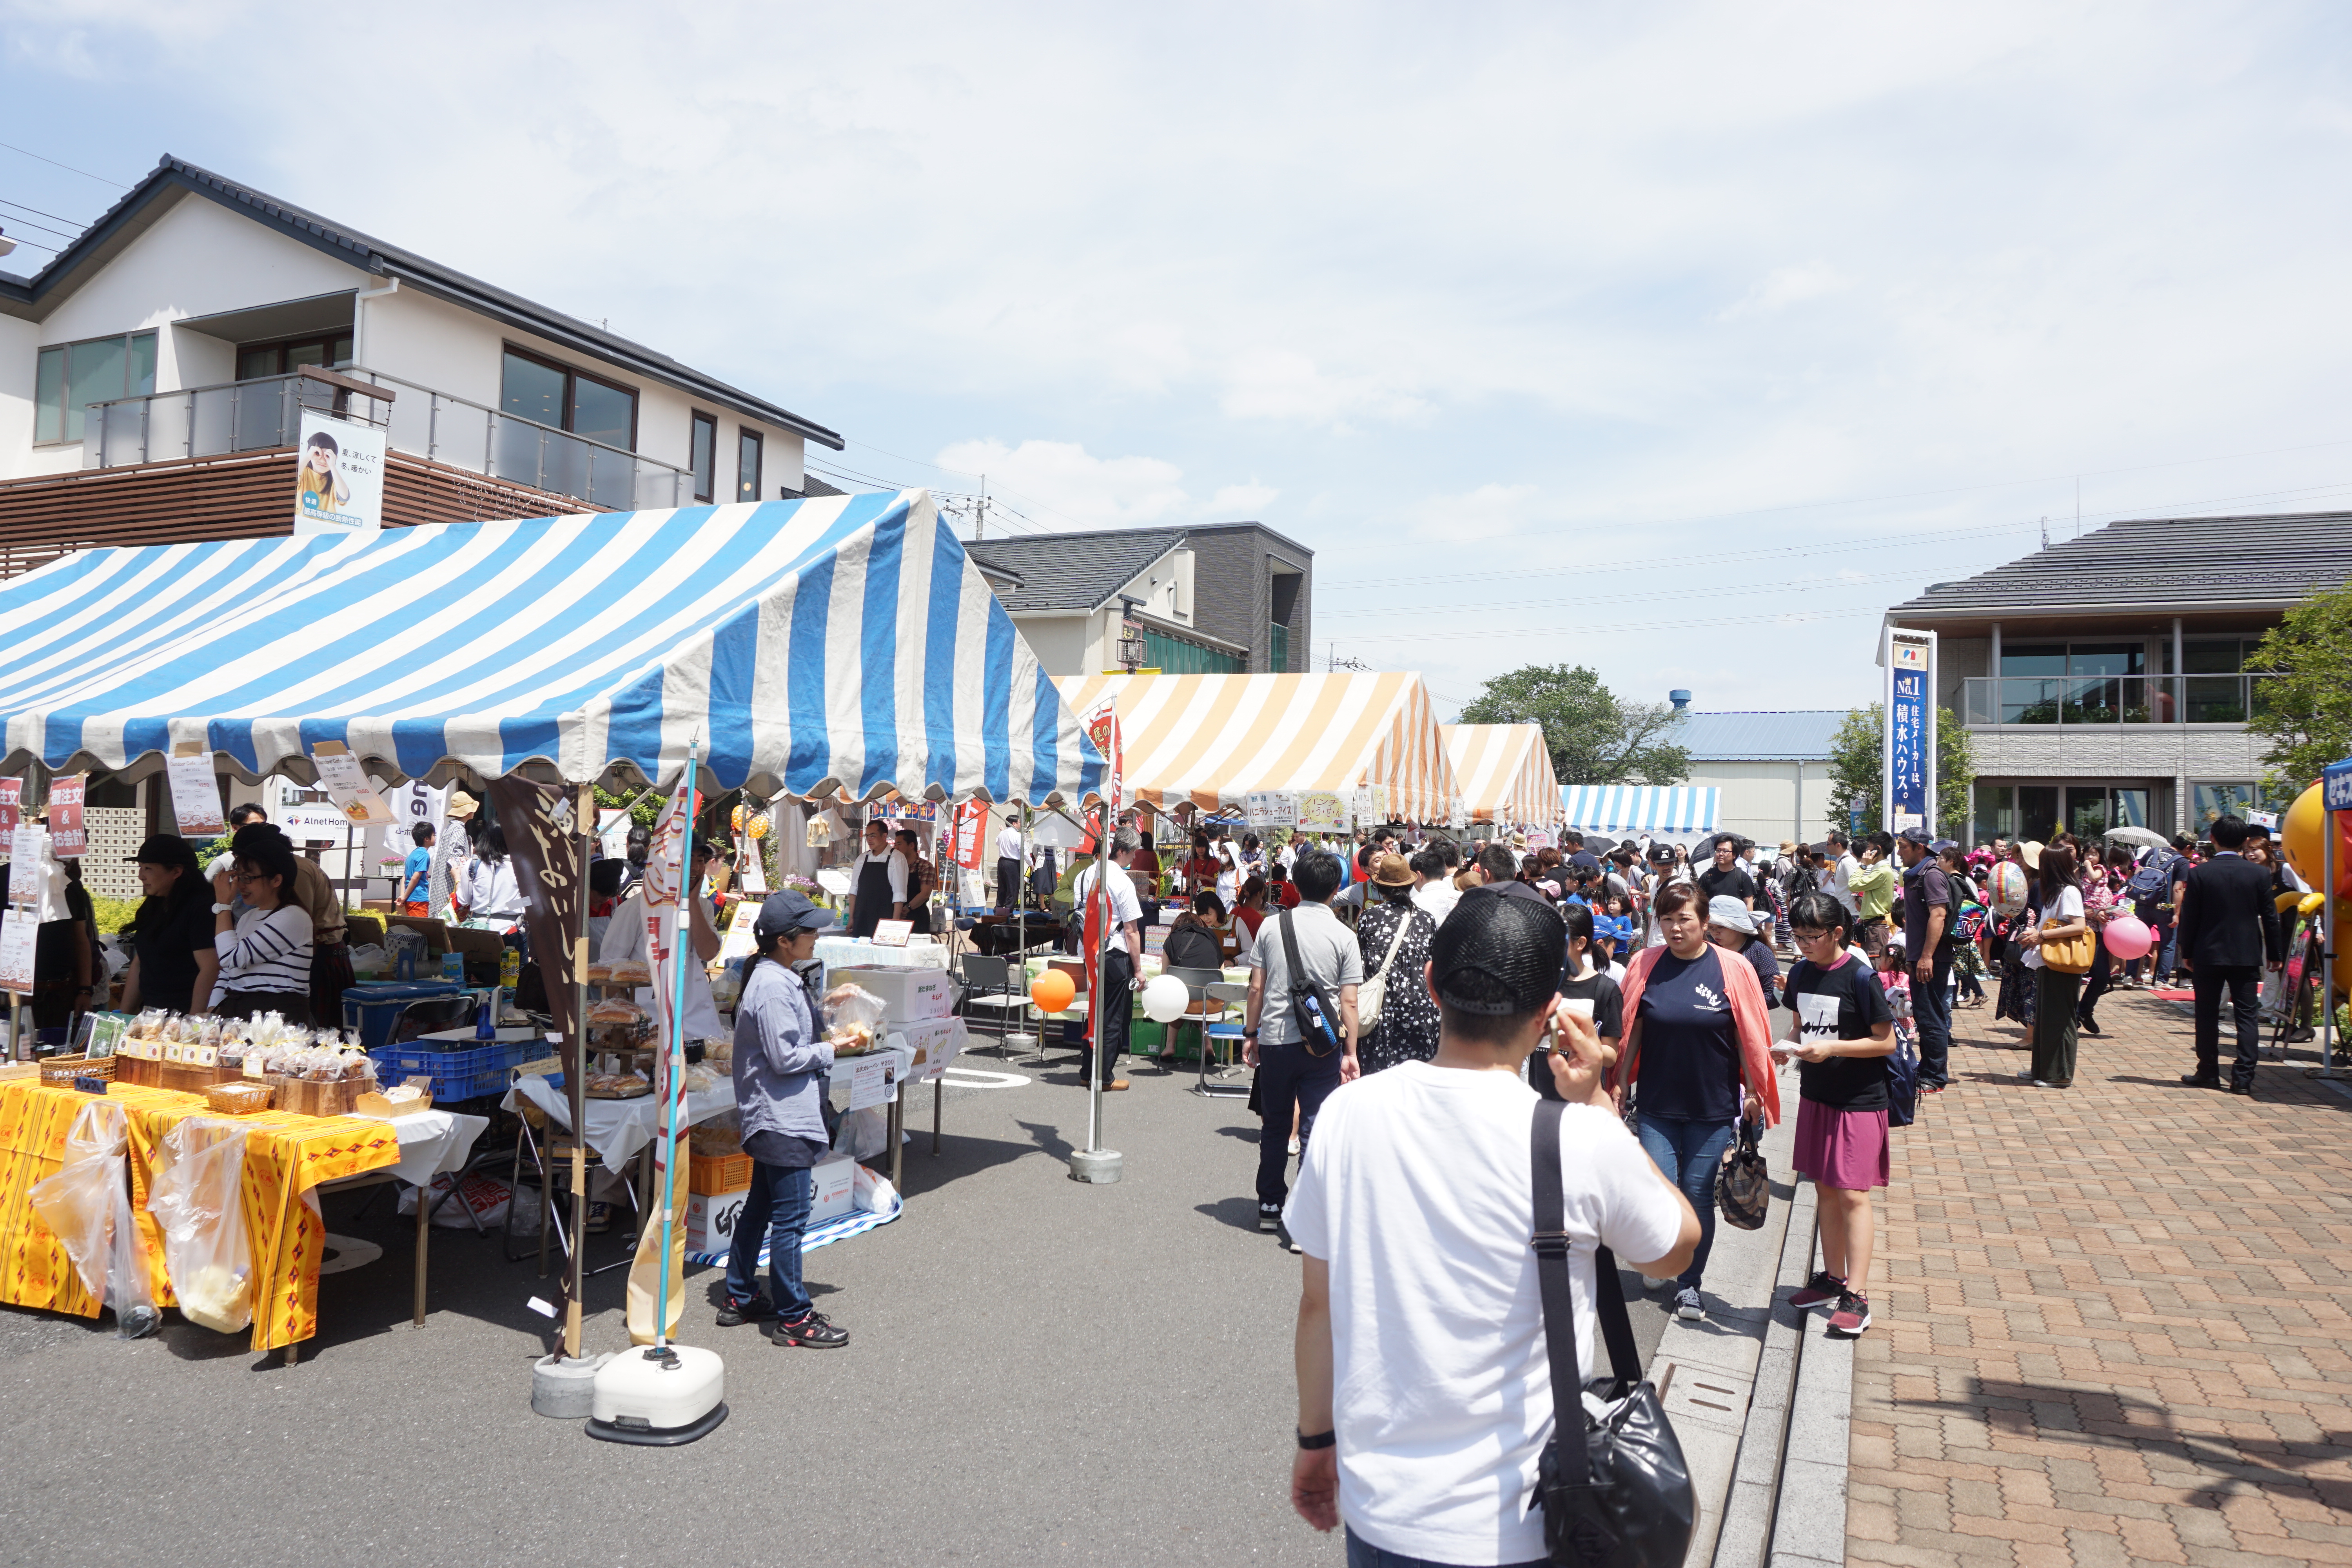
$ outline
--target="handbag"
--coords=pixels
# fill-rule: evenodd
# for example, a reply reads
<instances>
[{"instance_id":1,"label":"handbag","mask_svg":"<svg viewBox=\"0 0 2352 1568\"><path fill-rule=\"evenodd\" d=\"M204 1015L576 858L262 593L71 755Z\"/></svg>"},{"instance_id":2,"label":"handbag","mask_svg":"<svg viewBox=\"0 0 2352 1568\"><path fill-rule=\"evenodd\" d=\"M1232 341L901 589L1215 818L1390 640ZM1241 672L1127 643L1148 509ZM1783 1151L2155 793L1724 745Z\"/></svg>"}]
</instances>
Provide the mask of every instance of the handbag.
<instances>
[{"instance_id":1,"label":"handbag","mask_svg":"<svg viewBox=\"0 0 2352 1568\"><path fill-rule=\"evenodd\" d=\"M1549 1561L1576 1568L1681 1568L1694 1527L1696 1500L1688 1468L1656 1387L1643 1377L1613 1257L1606 1247L1595 1250L1596 1312L1613 1375L1584 1381L1575 1335L1559 1128L1565 1102L1539 1100L1533 1119L1534 1245L1555 1410L1554 1428L1542 1451L1531 1505L1542 1508ZM1587 1392L1603 1402L1607 1411L1596 1419L1584 1401Z\"/></svg>"},{"instance_id":2,"label":"handbag","mask_svg":"<svg viewBox=\"0 0 2352 1568\"><path fill-rule=\"evenodd\" d=\"M1358 1025L1360 1036L1368 1034L1379 1025L1383 1006L1386 985L1403 940L1410 928L1415 910L1405 908L1385 956L1375 973L1358 985Z\"/></svg>"},{"instance_id":3,"label":"handbag","mask_svg":"<svg viewBox=\"0 0 2352 1568\"><path fill-rule=\"evenodd\" d=\"M2095 960L2095 937L2087 927L2074 936L2052 941L2042 941L2040 947L2043 966L2057 973L2078 975L2088 973Z\"/></svg>"},{"instance_id":4,"label":"handbag","mask_svg":"<svg viewBox=\"0 0 2352 1568\"><path fill-rule=\"evenodd\" d=\"M1302 1045L1310 1057L1328 1056L1342 1044L1339 1009L1324 986L1307 974L1295 936L1292 910L1285 910L1277 921L1286 960L1286 982L1294 1019L1300 1033Z\"/></svg>"},{"instance_id":5,"label":"handbag","mask_svg":"<svg viewBox=\"0 0 2352 1568\"><path fill-rule=\"evenodd\" d=\"M1754 1231L1762 1227L1768 1214L1769 1192L1769 1165L1759 1146L1762 1130L1760 1120L1742 1118L1733 1143L1727 1148L1716 1173L1715 1198L1723 1222L1737 1228Z\"/></svg>"}]
</instances>

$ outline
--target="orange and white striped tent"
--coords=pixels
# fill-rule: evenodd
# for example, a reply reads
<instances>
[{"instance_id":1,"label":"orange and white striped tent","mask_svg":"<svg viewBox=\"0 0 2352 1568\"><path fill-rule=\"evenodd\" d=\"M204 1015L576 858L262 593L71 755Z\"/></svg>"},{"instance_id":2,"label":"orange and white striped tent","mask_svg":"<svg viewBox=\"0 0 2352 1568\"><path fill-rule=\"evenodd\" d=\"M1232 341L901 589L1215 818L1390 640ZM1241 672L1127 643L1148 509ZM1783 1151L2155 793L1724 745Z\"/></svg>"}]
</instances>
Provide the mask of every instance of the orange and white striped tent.
<instances>
[{"instance_id":1,"label":"orange and white striped tent","mask_svg":"<svg viewBox=\"0 0 2352 1568\"><path fill-rule=\"evenodd\" d=\"M1117 700L1124 753L1123 775L1129 797L1170 808L1188 801L1205 809L1240 806L1249 793L1266 791L1307 792L1385 786L1391 816L1427 822L1446 821L1457 789L1426 686L1418 673L1115 675L1060 679L1056 683L1071 710L1085 715L1108 697Z\"/></svg>"},{"instance_id":2,"label":"orange and white striped tent","mask_svg":"<svg viewBox=\"0 0 2352 1568\"><path fill-rule=\"evenodd\" d=\"M1441 727L1449 762L1474 820L1534 826L1558 823L1562 816L1561 796L1543 731L1536 724L1454 725Z\"/></svg>"}]
</instances>

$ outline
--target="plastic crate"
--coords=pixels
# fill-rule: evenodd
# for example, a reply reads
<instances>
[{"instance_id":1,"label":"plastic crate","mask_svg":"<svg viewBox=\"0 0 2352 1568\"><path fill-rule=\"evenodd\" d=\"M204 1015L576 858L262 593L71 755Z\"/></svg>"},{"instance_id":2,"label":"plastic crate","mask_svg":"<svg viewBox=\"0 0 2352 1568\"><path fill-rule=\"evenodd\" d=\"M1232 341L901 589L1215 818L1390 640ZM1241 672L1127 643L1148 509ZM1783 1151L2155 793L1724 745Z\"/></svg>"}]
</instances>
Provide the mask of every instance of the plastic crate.
<instances>
[{"instance_id":1,"label":"plastic crate","mask_svg":"<svg viewBox=\"0 0 2352 1568\"><path fill-rule=\"evenodd\" d=\"M430 1049L413 1045L383 1047L368 1053L376 1065L378 1082L388 1086L401 1083L410 1077L429 1076L436 1105L503 1094L509 1087L512 1069L531 1059L542 1048L537 1041L520 1041L445 1050Z\"/></svg>"},{"instance_id":2,"label":"plastic crate","mask_svg":"<svg viewBox=\"0 0 2352 1568\"><path fill-rule=\"evenodd\" d=\"M442 980L415 982L356 984L346 988L342 994L343 1027L360 1030L362 1047L372 1052L384 1046L402 1012L415 1000L458 995L463 988Z\"/></svg>"}]
</instances>

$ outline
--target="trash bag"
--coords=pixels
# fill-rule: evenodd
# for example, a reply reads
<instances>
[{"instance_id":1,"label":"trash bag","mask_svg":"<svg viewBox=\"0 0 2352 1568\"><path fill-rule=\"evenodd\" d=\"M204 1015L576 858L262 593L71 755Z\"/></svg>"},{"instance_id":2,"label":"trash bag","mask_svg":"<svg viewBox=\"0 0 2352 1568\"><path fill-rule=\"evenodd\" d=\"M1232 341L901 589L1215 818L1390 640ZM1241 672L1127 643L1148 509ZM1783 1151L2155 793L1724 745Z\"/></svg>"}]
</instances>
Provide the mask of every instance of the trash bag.
<instances>
[{"instance_id":1,"label":"trash bag","mask_svg":"<svg viewBox=\"0 0 2352 1568\"><path fill-rule=\"evenodd\" d=\"M499 1227L505 1222L513 1190L503 1181L478 1173L466 1176L456 1197L447 1196L457 1178L450 1173L434 1176L431 1188L434 1208L432 1223L435 1226L459 1229L473 1228L477 1219L484 1229ZM418 1188L403 1184L396 1205L399 1215L413 1215L415 1212Z\"/></svg>"},{"instance_id":2,"label":"trash bag","mask_svg":"<svg viewBox=\"0 0 2352 1568\"><path fill-rule=\"evenodd\" d=\"M191 1116L172 1128L161 1143L148 1207L161 1226L168 1275L184 1317L200 1325L226 1334L248 1329L253 1319L253 1257L241 1194L247 1127L221 1119Z\"/></svg>"},{"instance_id":3,"label":"trash bag","mask_svg":"<svg viewBox=\"0 0 2352 1568\"><path fill-rule=\"evenodd\" d=\"M68 1131L64 1163L58 1173L31 1187L27 1196L37 1217L58 1237L87 1291L116 1312L118 1332L134 1339L152 1331L158 1321L150 1283L139 1249L125 1176L126 1121L121 1105L100 1099L84 1104Z\"/></svg>"}]
</instances>

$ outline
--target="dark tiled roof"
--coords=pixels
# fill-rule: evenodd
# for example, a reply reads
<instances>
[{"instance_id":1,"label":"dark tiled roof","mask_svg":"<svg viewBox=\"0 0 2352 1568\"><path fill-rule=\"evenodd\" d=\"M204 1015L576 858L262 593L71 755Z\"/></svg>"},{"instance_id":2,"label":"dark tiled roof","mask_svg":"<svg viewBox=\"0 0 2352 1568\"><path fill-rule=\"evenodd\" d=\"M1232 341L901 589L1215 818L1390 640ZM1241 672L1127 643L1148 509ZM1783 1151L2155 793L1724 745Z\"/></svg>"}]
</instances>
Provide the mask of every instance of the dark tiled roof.
<instances>
[{"instance_id":1,"label":"dark tiled roof","mask_svg":"<svg viewBox=\"0 0 2352 1568\"><path fill-rule=\"evenodd\" d=\"M704 374L663 353L226 179L167 154L151 174L29 281L0 275L0 305L35 306L88 261L108 259L126 229L135 233L154 200L174 187L191 191L273 226L355 268L408 284L497 320L772 425L793 430L820 444L840 450L845 443L837 434L766 401Z\"/></svg>"},{"instance_id":2,"label":"dark tiled roof","mask_svg":"<svg viewBox=\"0 0 2352 1568\"><path fill-rule=\"evenodd\" d=\"M2352 512L2135 520L2116 522L1968 579L1932 584L1916 599L1893 606L1889 618L2135 606L2284 607L2352 577Z\"/></svg>"},{"instance_id":3,"label":"dark tiled roof","mask_svg":"<svg viewBox=\"0 0 2352 1568\"><path fill-rule=\"evenodd\" d=\"M1685 711L1668 740L1686 749L1695 763L1715 761L1824 761L1831 757L1834 735L1846 715L1841 710L1783 710L1776 711L1716 712Z\"/></svg>"},{"instance_id":4,"label":"dark tiled roof","mask_svg":"<svg viewBox=\"0 0 2352 1568\"><path fill-rule=\"evenodd\" d=\"M966 542L965 552L984 568L1012 573L1020 579L1019 585L1003 598L1008 611L1093 610L1107 606L1125 584L1186 540L1183 529L1139 529L1025 535Z\"/></svg>"}]
</instances>

